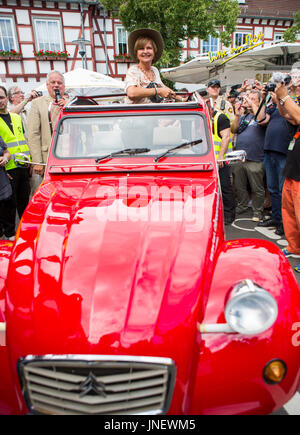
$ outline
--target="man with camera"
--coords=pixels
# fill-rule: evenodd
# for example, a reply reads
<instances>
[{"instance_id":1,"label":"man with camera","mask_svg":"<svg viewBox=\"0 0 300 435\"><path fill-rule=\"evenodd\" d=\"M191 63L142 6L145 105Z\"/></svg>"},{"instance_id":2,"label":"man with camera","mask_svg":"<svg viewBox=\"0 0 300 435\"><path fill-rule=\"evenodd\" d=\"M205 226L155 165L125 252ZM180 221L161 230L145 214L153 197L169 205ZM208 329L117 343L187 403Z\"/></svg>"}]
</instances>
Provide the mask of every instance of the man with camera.
<instances>
[{"instance_id":1,"label":"man with camera","mask_svg":"<svg viewBox=\"0 0 300 435\"><path fill-rule=\"evenodd\" d=\"M266 125L266 130L264 148L264 163L266 174L267 187L271 197L272 205L272 217L260 222L257 226L266 227L276 227L275 234L280 235L284 235L281 210L282 194L284 179L283 171L286 163L286 159L288 148L294 128L285 118L281 116L279 109L281 105L278 101L274 92L277 83L285 80L287 85L289 82L289 76L281 73L274 73L271 80L262 90L266 104L266 115L263 123Z\"/></svg>"},{"instance_id":2,"label":"man with camera","mask_svg":"<svg viewBox=\"0 0 300 435\"><path fill-rule=\"evenodd\" d=\"M9 106L9 110L11 113L15 113L20 115L23 123L25 137L27 137L27 116L28 114L25 108L28 103L42 95L43 93L32 90L26 98L23 91L17 86L13 86L8 89L8 97L10 105Z\"/></svg>"},{"instance_id":3,"label":"man with camera","mask_svg":"<svg viewBox=\"0 0 300 435\"><path fill-rule=\"evenodd\" d=\"M249 197L248 188L249 183L252 195L253 222L260 222L263 217L264 203L265 199L264 178L264 167L263 163L264 155L263 147L264 149L265 127L259 123L263 121L265 114L262 110L256 118L262 96L258 90L252 89L243 95L243 101L235 103L235 118L232 125L232 132L237 134L236 150L245 150L247 154L247 158L245 162L241 162L233 167L234 183L238 203L236 213L240 214L248 210Z\"/></svg>"},{"instance_id":4,"label":"man with camera","mask_svg":"<svg viewBox=\"0 0 300 435\"><path fill-rule=\"evenodd\" d=\"M28 136L29 147L33 161L42 164L38 164L33 167L34 172L42 177L44 174L44 165L47 161L49 147L56 122L61 109L66 103L68 100L65 94L65 84L64 77L59 71L52 71L48 74L46 84L49 95L40 97L34 100L32 103L27 122Z\"/></svg>"},{"instance_id":5,"label":"man with camera","mask_svg":"<svg viewBox=\"0 0 300 435\"><path fill-rule=\"evenodd\" d=\"M300 257L300 108L289 95L287 86L283 83L278 83L275 91L280 107L281 114L292 123L297 126L297 130L292 140L289 145L288 149L286 165L284 170L285 180L282 195L282 215L285 235L288 242L288 246L282 250L286 257ZM300 273L300 264L294 269Z\"/></svg>"}]
</instances>

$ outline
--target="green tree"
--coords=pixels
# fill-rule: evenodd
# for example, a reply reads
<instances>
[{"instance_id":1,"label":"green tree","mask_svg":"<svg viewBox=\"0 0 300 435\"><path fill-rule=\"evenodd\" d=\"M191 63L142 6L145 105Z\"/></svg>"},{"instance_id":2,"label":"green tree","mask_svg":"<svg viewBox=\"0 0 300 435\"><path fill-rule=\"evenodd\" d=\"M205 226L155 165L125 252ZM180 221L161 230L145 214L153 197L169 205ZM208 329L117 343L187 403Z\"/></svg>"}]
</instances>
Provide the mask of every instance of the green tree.
<instances>
[{"instance_id":1,"label":"green tree","mask_svg":"<svg viewBox=\"0 0 300 435\"><path fill-rule=\"evenodd\" d=\"M214 37L219 37L223 43L229 45L231 41L230 35L234 32L236 25L236 21L240 11L237 0L99 0L106 10L112 12L114 16L118 16L126 30L131 31L138 28L150 27L157 30L161 33L165 43L164 53L157 67L162 67L177 66L180 62L180 56L182 48L182 43L185 39L198 37L200 39L207 40L210 35Z\"/></svg>"},{"instance_id":2,"label":"green tree","mask_svg":"<svg viewBox=\"0 0 300 435\"><path fill-rule=\"evenodd\" d=\"M297 34L300 33L300 10L296 12L294 16L294 22L292 26L285 31L283 36L285 41L288 42L295 42L297 39Z\"/></svg>"}]
</instances>

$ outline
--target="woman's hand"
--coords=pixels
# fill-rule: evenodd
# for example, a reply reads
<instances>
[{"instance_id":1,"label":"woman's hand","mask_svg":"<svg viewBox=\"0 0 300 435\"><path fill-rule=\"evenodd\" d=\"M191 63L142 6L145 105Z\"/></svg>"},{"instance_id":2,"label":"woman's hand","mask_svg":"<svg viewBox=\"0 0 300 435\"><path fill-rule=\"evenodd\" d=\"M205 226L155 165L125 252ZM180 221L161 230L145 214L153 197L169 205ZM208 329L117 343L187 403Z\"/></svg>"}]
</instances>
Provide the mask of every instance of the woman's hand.
<instances>
[{"instance_id":1,"label":"woman's hand","mask_svg":"<svg viewBox=\"0 0 300 435\"><path fill-rule=\"evenodd\" d=\"M157 87L157 91L158 95L162 97L163 98L176 98L176 93L171 89L167 87Z\"/></svg>"}]
</instances>

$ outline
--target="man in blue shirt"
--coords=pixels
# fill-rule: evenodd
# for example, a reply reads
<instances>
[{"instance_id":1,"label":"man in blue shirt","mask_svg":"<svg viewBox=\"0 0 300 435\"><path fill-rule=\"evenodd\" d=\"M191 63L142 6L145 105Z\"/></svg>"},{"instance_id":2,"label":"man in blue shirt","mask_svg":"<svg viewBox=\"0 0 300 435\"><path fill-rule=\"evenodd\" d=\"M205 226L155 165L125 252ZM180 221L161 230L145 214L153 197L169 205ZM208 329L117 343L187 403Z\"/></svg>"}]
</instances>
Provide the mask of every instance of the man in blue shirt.
<instances>
[{"instance_id":1,"label":"man in blue shirt","mask_svg":"<svg viewBox=\"0 0 300 435\"><path fill-rule=\"evenodd\" d=\"M263 217L264 203L265 199L264 176L264 150L265 128L258 123L266 116L262 110L256 120L255 115L259 108L261 96L259 91L253 90L247 93L243 98L243 103L235 103L235 118L232 125L232 132L237 134L236 150L246 150L247 156L246 161L233 166L234 184L237 197L237 214L247 211L249 200L248 185L249 183L252 195L253 222L260 222ZM244 110L244 114L242 116L242 110Z\"/></svg>"},{"instance_id":2,"label":"man in blue shirt","mask_svg":"<svg viewBox=\"0 0 300 435\"><path fill-rule=\"evenodd\" d=\"M285 166L288 149L289 144L293 136L294 128L290 123L281 116L275 103L276 99L276 95L271 93L273 100L266 108L266 118L263 123L267 124L264 147L264 162L266 174L267 186L270 193L272 204L272 217L258 224L259 226L266 227L276 227L275 233L278 235L284 235L281 210L282 202L282 192L285 176L284 178L283 171Z\"/></svg>"}]
</instances>

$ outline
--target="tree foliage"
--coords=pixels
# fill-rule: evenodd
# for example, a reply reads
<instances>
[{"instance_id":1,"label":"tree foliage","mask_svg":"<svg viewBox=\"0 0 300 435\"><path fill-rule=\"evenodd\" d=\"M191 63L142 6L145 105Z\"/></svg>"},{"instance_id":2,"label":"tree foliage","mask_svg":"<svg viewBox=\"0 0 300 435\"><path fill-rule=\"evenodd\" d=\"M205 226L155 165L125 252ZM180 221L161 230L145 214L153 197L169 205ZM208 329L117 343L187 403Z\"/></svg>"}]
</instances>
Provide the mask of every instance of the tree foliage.
<instances>
[{"instance_id":1,"label":"tree foliage","mask_svg":"<svg viewBox=\"0 0 300 435\"><path fill-rule=\"evenodd\" d=\"M193 38L197 37L203 40L208 40L209 35L220 38L223 43L229 45L231 42L230 35L234 32L236 25L236 21L240 11L237 0L123 0L99 0L106 9L118 16L126 30L131 31L138 28L149 27L160 31L165 43L165 47L164 54L160 62L159 66L175 66L179 64L183 41L188 38Z\"/></svg>"},{"instance_id":2,"label":"tree foliage","mask_svg":"<svg viewBox=\"0 0 300 435\"><path fill-rule=\"evenodd\" d=\"M297 39L297 34L300 33L300 10L296 12L294 16L294 21L293 26L288 29L285 31L283 36L285 41L288 42L295 42Z\"/></svg>"}]
</instances>

